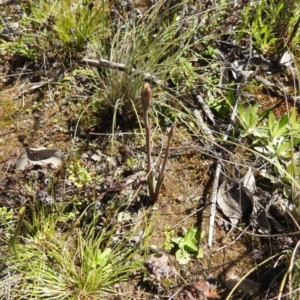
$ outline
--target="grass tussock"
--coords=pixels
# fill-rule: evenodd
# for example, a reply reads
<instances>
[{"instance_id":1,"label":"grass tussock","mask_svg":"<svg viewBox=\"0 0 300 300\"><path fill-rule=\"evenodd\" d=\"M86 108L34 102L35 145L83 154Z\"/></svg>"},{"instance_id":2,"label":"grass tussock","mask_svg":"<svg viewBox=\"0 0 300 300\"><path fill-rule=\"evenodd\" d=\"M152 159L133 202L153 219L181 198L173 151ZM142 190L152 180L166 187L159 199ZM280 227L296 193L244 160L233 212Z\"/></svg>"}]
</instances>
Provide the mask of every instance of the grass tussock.
<instances>
[{"instance_id":1,"label":"grass tussock","mask_svg":"<svg viewBox=\"0 0 300 300\"><path fill-rule=\"evenodd\" d=\"M27 215L21 219L18 238L12 237L10 244L11 251L5 251L1 258L1 262L5 268L5 276L2 281L0 291L2 296L7 295L8 291L14 299L96 299L109 297L110 294L118 294L116 284L124 281L128 281L141 266L148 237L132 243L132 238L137 232L138 226L135 226L120 237L121 232L118 227L124 225L121 217L119 217L119 225L105 224L98 226L93 222L89 224L79 226L82 215L67 229L65 224L61 222L62 217L58 211L54 214L50 214L47 208L33 212L31 216ZM145 232L149 233L149 226Z\"/></svg>"}]
</instances>

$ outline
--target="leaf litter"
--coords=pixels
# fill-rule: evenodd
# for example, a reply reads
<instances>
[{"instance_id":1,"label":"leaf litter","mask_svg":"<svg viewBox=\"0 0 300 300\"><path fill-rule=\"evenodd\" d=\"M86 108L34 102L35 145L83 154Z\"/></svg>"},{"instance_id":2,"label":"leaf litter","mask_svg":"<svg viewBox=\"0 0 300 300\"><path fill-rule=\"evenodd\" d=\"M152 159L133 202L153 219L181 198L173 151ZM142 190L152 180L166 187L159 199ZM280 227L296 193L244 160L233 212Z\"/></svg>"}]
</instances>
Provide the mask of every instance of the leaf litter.
<instances>
[{"instance_id":1,"label":"leaf litter","mask_svg":"<svg viewBox=\"0 0 300 300\"><path fill-rule=\"evenodd\" d=\"M218 191L217 202L224 215L229 218L233 229L237 225L242 218L245 212L250 210L251 220L251 224L253 228L257 229L259 233L265 234L269 234L271 230L270 224L268 220L268 207L264 207L260 202L263 197L264 193L260 190L256 188L256 183L255 178L253 174L252 168L248 168L248 170L246 174L240 183L229 184L228 180L224 180L220 186Z\"/></svg>"},{"instance_id":2,"label":"leaf litter","mask_svg":"<svg viewBox=\"0 0 300 300\"><path fill-rule=\"evenodd\" d=\"M63 155L60 150L54 149L48 149L44 147L37 148L33 148L25 147L20 150L20 154L17 160L16 161L16 166L21 170L25 170L26 166L33 165L39 165L41 166L52 165L53 168L61 167L63 162Z\"/></svg>"}]
</instances>

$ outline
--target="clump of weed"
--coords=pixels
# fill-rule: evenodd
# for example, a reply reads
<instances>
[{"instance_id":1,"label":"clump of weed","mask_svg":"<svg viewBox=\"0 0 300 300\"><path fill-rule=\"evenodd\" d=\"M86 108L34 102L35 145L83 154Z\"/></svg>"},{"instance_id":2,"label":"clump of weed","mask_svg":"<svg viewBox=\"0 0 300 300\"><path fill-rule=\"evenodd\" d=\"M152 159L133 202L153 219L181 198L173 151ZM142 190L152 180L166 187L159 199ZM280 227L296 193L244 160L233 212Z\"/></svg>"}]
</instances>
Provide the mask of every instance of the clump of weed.
<instances>
[{"instance_id":1,"label":"clump of weed","mask_svg":"<svg viewBox=\"0 0 300 300\"><path fill-rule=\"evenodd\" d=\"M62 0L64 1L36 1L32 2L30 19L36 23L44 37L52 38L52 44L56 43L57 46L63 45L67 48L71 47L78 49L83 49L87 41L91 39L92 35L104 36L107 35L105 27L105 17L106 5L104 1L102 1L91 7L87 2L79 0L75 1Z\"/></svg>"},{"instance_id":2,"label":"clump of weed","mask_svg":"<svg viewBox=\"0 0 300 300\"><path fill-rule=\"evenodd\" d=\"M262 0L258 1L252 1L247 5L243 14L244 20L240 31L241 36L246 32L253 40L255 47L266 54L272 54L280 52L286 47L299 42L299 34L296 34L295 29L299 23L298 17L299 13L299 7L292 1L274 1L266 2Z\"/></svg>"},{"instance_id":3,"label":"clump of weed","mask_svg":"<svg viewBox=\"0 0 300 300\"><path fill-rule=\"evenodd\" d=\"M146 234L150 236L146 225L144 237L135 243L131 242L132 236L136 233L137 227L133 224L132 228L125 231L121 238L118 234L121 225L128 224L128 218L120 217L116 218L118 225L108 224L101 226L97 226L98 218L95 214L92 222L81 226L77 226L84 215L79 216L75 221L74 227L61 223L63 211L59 209L54 213L46 212L45 207L38 210L33 210L25 215L23 210L21 220L13 238L12 252L5 252L1 257L1 263L6 266L3 272L9 275L2 281L0 293L3 297L7 287L16 298L24 298L75 299L94 299L105 298L111 293L116 293L115 284L129 279L132 274L142 266L143 254L147 241ZM22 225L22 231L18 230ZM5 265L7 261L11 262Z\"/></svg>"}]
</instances>

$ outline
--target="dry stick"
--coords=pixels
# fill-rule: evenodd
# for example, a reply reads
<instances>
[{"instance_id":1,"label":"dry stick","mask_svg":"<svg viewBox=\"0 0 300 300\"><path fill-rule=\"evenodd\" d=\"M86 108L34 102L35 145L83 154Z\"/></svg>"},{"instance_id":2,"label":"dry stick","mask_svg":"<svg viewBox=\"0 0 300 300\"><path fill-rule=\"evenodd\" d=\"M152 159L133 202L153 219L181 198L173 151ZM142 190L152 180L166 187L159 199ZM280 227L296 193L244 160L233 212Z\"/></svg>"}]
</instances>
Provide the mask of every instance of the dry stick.
<instances>
[{"instance_id":1,"label":"dry stick","mask_svg":"<svg viewBox=\"0 0 300 300\"><path fill-rule=\"evenodd\" d=\"M32 92L34 90L38 89L43 86L47 84L51 84L49 83L53 82L53 78L49 79L48 81L44 81L36 84L32 84L33 85L30 87L22 90L16 95L15 95L13 99L16 99L22 96L26 93L28 92ZM31 84L27 84L26 86L31 85Z\"/></svg>"},{"instance_id":2,"label":"dry stick","mask_svg":"<svg viewBox=\"0 0 300 300\"><path fill-rule=\"evenodd\" d=\"M116 69L120 71L124 71L128 69L126 65L121 63L117 63L103 59L96 60L86 58L81 61L89 66L98 67L102 67L112 69ZM163 81L154 76L149 73L145 72L141 72L142 75L143 73L144 78L148 80L151 83L153 83L159 86L164 90L175 96L179 96L179 94L175 91L167 86L167 85L163 84ZM129 71L136 73L137 74L140 72L133 68Z\"/></svg>"},{"instance_id":3,"label":"dry stick","mask_svg":"<svg viewBox=\"0 0 300 300\"><path fill-rule=\"evenodd\" d=\"M211 208L209 224L208 246L211 247L212 245L213 234L214 228L214 223L216 211L216 207L217 195L219 180L220 175L221 171L221 156L217 161L212 193L210 203L211 201ZM223 138L223 141L226 141L233 127L235 120L237 112L237 109L240 91L240 84L237 84L236 91L236 100L230 120L230 124L228 125L227 129Z\"/></svg>"},{"instance_id":4,"label":"dry stick","mask_svg":"<svg viewBox=\"0 0 300 300\"><path fill-rule=\"evenodd\" d=\"M283 86L277 83L278 84L273 83L259 75L255 75L255 79L263 84L274 92L279 94L280 95L285 97L290 103L299 105L300 103L299 97L295 97L286 92Z\"/></svg>"},{"instance_id":5,"label":"dry stick","mask_svg":"<svg viewBox=\"0 0 300 300\"><path fill-rule=\"evenodd\" d=\"M221 171L221 161L222 160L218 159L215 173L215 177L214 180L212 193L210 203L211 201L211 208L209 225L208 244L209 247L213 246L212 245L213 234L214 228L214 223L216 211L217 192L218 190L219 179Z\"/></svg>"},{"instance_id":6,"label":"dry stick","mask_svg":"<svg viewBox=\"0 0 300 300\"><path fill-rule=\"evenodd\" d=\"M205 136L210 137L208 138L212 141L215 141L215 137L213 136L212 132L205 122L204 121L201 114L200 114L199 110L196 110L196 108L193 112L199 124Z\"/></svg>"},{"instance_id":7,"label":"dry stick","mask_svg":"<svg viewBox=\"0 0 300 300\"><path fill-rule=\"evenodd\" d=\"M215 125L215 123L214 116L209 107L201 96L202 95L196 95L195 97L200 105L202 109L208 118L209 118L213 125Z\"/></svg>"}]
</instances>

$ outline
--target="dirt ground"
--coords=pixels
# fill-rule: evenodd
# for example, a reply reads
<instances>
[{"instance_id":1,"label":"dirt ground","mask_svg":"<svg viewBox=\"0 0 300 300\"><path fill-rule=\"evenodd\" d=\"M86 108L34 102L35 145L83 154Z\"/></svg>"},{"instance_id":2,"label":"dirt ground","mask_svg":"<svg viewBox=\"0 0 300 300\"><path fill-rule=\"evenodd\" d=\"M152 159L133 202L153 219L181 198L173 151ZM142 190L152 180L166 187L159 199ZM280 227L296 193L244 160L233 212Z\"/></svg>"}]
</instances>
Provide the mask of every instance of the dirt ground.
<instances>
[{"instance_id":1,"label":"dirt ground","mask_svg":"<svg viewBox=\"0 0 300 300\"><path fill-rule=\"evenodd\" d=\"M211 207L210 202L217 159L208 153L205 142L201 143L183 123L177 125L160 197L152 212L153 224L153 234L150 241L151 247L159 252L163 252L166 237L164 233L166 228L171 228L178 234L182 234L182 228L197 227L205 232L205 236L200 242L203 252L203 258L193 258L187 265L181 266L177 263L172 252L168 252L171 263L182 277L191 282L204 279L216 287L221 299L225 299L233 287L247 274L246 278L234 294L232 299L267 299L276 296L280 281L277 276L283 266L275 267L276 259L272 260L266 267L257 268L257 265L278 251L275 238L263 238L249 232L241 234L243 229L249 224L249 214L241 221L239 228L228 233L230 227L219 209L215 219L213 246L208 248L207 240ZM82 110L90 104L90 94L86 93L77 77L64 84L58 84L54 82L47 82L40 64L25 61L17 55L0 55L0 169L0 187L5 191L7 179L13 171L11 167L18 157L20 149L25 144L32 148L43 147L62 150L66 166L72 154L89 152L91 143L94 150L99 149L109 155L121 157L119 153L111 153L109 144L105 145L106 128L104 124L91 128L77 127L77 121L73 116L79 116ZM262 109L275 105L274 114L278 117L284 115L291 106L276 95L267 92L263 94L258 89L256 97ZM80 61L76 61L73 65L62 66L52 61L48 70L48 78L70 77L74 69L80 68ZM225 146L228 155L223 161L229 176L233 171L232 163L236 162L243 164L249 159L243 153L234 151L229 146ZM135 158L142 154L141 162L145 157L145 151L139 151L140 147L125 138L119 138L117 143L128 148ZM139 299L165 299L175 293L177 285L160 293L152 294L147 290ZM159 152L163 145L158 137L154 148ZM7 199L1 195L0 206L7 205ZM154 150L154 159L159 159L159 155ZM220 127L224 125L224 121L219 119ZM166 138L166 131L161 131L165 136L162 140ZM246 173L246 167L241 173ZM226 159L231 160L227 165ZM125 133L120 131L116 135ZM262 179L261 184L266 184Z\"/></svg>"},{"instance_id":2,"label":"dirt ground","mask_svg":"<svg viewBox=\"0 0 300 300\"><path fill-rule=\"evenodd\" d=\"M207 234L209 229L210 201L211 186L214 172L215 160L206 155L195 143L183 126L176 129L176 134L174 138L176 145L172 150L168 163L161 195L156 209L153 214L154 221L153 226L153 235L149 243L159 249L163 249L165 241L164 231L167 226L180 233L182 227L188 228L196 226L205 232L205 237L200 241L204 251L202 259L193 259L187 266L179 266L172 257L172 263L180 270L180 274L191 281L204 278L218 287L218 292L223 298L229 292L227 288L232 288L234 284L227 282L231 281L235 283L251 269L255 267L260 260L253 258L252 251L262 247L260 239L244 235L228 246L241 232L235 231L227 235L222 214L218 213L215 224L213 245L211 249L207 246ZM18 149L22 146L19 141L18 136L25 134L27 143L34 148L42 146L59 149L66 155L67 162L68 149L72 147L66 120L66 112L62 107L63 100L57 100L54 96L57 92L55 88L51 89L51 98L46 90L42 97L38 91L38 100L36 100L36 93L17 97L22 82L14 82L11 86L1 85L1 95L5 107L9 113L1 110L1 129L0 150L2 162L8 159L17 157ZM263 295L253 298L251 285L262 281L259 273L253 272L250 277L248 296L244 289L239 299L264 299ZM38 101L40 107L45 108L39 111L40 119L39 128L35 131L32 105L34 101ZM2 181L6 178L8 163L2 163ZM17 126L12 123L10 117L12 117ZM25 85L24 90L31 85ZM4 79L7 74L2 74ZM184 134L185 140L181 140Z\"/></svg>"}]
</instances>

